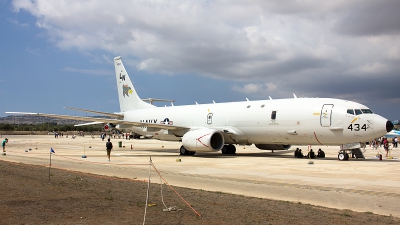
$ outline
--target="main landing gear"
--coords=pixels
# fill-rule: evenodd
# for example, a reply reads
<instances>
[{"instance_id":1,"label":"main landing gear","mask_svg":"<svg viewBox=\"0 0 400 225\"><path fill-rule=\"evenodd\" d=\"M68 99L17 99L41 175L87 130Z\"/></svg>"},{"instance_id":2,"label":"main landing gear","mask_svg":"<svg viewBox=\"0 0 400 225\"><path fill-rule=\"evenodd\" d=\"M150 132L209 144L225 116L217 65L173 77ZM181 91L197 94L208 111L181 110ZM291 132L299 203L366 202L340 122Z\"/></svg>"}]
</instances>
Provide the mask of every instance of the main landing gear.
<instances>
[{"instance_id":1,"label":"main landing gear","mask_svg":"<svg viewBox=\"0 0 400 225\"><path fill-rule=\"evenodd\" d=\"M221 150L222 154L235 154L236 152L236 147L234 145L230 144L228 145L224 145L222 149Z\"/></svg>"},{"instance_id":2,"label":"main landing gear","mask_svg":"<svg viewBox=\"0 0 400 225\"><path fill-rule=\"evenodd\" d=\"M224 145L222 149L221 150L222 154L235 154L236 152L236 147L234 145L230 144L228 145ZM180 148L180 155L195 155L196 151L189 151L182 145Z\"/></svg>"},{"instance_id":3,"label":"main landing gear","mask_svg":"<svg viewBox=\"0 0 400 225\"><path fill-rule=\"evenodd\" d=\"M189 151L182 145L180 148L180 155L193 155L197 152L193 151Z\"/></svg>"}]
</instances>

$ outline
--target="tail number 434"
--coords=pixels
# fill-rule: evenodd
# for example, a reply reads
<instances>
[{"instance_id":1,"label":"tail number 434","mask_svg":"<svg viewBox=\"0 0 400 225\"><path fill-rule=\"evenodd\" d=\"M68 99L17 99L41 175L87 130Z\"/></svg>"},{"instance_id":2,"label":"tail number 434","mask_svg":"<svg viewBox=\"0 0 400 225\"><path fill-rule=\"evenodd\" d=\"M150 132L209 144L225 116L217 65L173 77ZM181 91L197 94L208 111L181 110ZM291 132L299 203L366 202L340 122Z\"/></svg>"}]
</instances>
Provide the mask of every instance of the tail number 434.
<instances>
[{"instance_id":1,"label":"tail number 434","mask_svg":"<svg viewBox=\"0 0 400 225\"><path fill-rule=\"evenodd\" d=\"M362 130L366 131L368 127L366 124L350 124L348 127L348 129L352 131L355 130L353 131L358 131Z\"/></svg>"}]
</instances>

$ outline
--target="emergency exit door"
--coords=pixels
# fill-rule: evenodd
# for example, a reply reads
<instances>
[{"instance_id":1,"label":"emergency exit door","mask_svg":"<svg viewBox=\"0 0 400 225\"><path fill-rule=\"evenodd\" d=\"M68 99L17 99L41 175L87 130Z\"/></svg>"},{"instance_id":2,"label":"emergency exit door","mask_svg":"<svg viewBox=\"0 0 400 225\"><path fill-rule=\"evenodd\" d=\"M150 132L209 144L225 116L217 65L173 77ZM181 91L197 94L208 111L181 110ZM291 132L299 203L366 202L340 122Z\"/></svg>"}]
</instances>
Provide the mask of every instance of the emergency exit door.
<instances>
[{"instance_id":1,"label":"emergency exit door","mask_svg":"<svg viewBox=\"0 0 400 225\"><path fill-rule=\"evenodd\" d=\"M327 127L331 126L332 116L332 109L334 105L332 104L324 104L321 111L320 118L320 122L322 127Z\"/></svg>"}]
</instances>

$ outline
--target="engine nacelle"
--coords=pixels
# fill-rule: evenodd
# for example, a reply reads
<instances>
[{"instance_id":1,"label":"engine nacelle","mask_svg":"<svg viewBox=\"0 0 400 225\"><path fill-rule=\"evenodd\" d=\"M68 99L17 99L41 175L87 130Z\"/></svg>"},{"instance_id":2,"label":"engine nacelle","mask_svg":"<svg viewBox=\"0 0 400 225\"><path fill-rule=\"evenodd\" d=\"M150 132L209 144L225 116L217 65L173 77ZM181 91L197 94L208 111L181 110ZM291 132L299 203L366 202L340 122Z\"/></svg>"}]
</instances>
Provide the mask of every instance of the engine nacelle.
<instances>
[{"instance_id":1,"label":"engine nacelle","mask_svg":"<svg viewBox=\"0 0 400 225\"><path fill-rule=\"evenodd\" d=\"M116 128L116 126L115 125L111 123L108 123L103 126L104 131L110 131Z\"/></svg>"},{"instance_id":2,"label":"engine nacelle","mask_svg":"<svg viewBox=\"0 0 400 225\"><path fill-rule=\"evenodd\" d=\"M255 145L258 149L265 150L288 150L291 146L291 145L275 144L255 144Z\"/></svg>"},{"instance_id":3,"label":"engine nacelle","mask_svg":"<svg viewBox=\"0 0 400 225\"><path fill-rule=\"evenodd\" d=\"M190 151L217 151L221 150L224 145L224 137L219 131L211 129L200 129L198 130L192 130L184 134L182 138L182 143L185 148Z\"/></svg>"}]
</instances>

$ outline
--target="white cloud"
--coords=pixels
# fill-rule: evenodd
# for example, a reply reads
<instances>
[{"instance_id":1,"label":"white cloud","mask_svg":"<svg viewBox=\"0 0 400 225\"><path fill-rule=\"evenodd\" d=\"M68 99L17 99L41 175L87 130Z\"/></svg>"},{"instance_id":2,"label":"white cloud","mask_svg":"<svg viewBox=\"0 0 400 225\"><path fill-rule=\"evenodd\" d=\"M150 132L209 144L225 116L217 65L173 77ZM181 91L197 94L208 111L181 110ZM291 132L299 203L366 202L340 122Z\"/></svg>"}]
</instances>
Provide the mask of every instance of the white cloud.
<instances>
[{"instance_id":1,"label":"white cloud","mask_svg":"<svg viewBox=\"0 0 400 225\"><path fill-rule=\"evenodd\" d=\"M269 82L265 84L267 88L268 93L269 92L273 92L277 90L278 88L278 86L276 84Z\"/></svg>"},{"instance_id":2,"label":"white cloud","mask_svg":"<svg viewBox=\"0 0 400 225\"><path fill-rule=\"evenodd\" d=\"M21 23L18 21L13 19L9 19L10 22L17 25L21 27L29 27L29 23Z\"/></svg>"},{"instance_id":3,"label":"white cloud","mask_svg":"<svg viewBox=\"0 0 400 225\"><path fill-rule=\"evenodd\" d=\"M138 69L155 73L178 74L197 74L212 77L240 81L248 84L241 87L236 85L232 90L252 94L262 94L288 89L308 95L338 92L331 84L339 81L346 83L357 80L359 87L367 86L376 81L376 75L395 76L398 81L400 38L399 15L400 4L387 0L378 1L373 0L337 1L320 1L316 0L294 1L290 0L248 1L228 1L224 0L206 1L171 0L167 1L118 1L92 0L82 1L60 0L56 1L42 0L13 0L14 12L27 11L36 17L38 27L47 31L49 40L62 49L77 49L82 52L101 50L116 56L121 54L125 59L134 58ZM351 94L356 89L348 88L339 94Z\"/></svg>"},{"instance_id":4,"label":"white cloud","mask_svg":"<svg viewBox=\"0 0 400 225\"><path fill-rule=\"evenodd\" d=\"M243 85L243 87L237 86L239 85L234 85L232 88L232 90L248 94L255 94L261 96L269 93L273 93L278 90L278 86L275 84L271 82L267 82L269 83L261 84L257 84L251 83Z\"/></svg>"},{"instance_id":5,"label":"white cloud","mask_svg":"<svg viewBox=\"0 0 400 225\"><path fill-rule=\"evenodd\" d=\"M233 85L233 90L249 94L249 93L253 94L251 93L256 93L260 91L262 87L262 85L258 84L247 84L242 87L236 86L238 85L234 86Z\"/></svg>"},{"instance_id":6,"label":"white cloud","mask_svg":"<svg viewBox=\"0 0 400 225\"><path fill-rule=\"evenodd\" d=\"M40 55L40 49L36 48L25 47L27 48L25 50L29 53L35 55Z\"/></svg>"}]
</instances>

